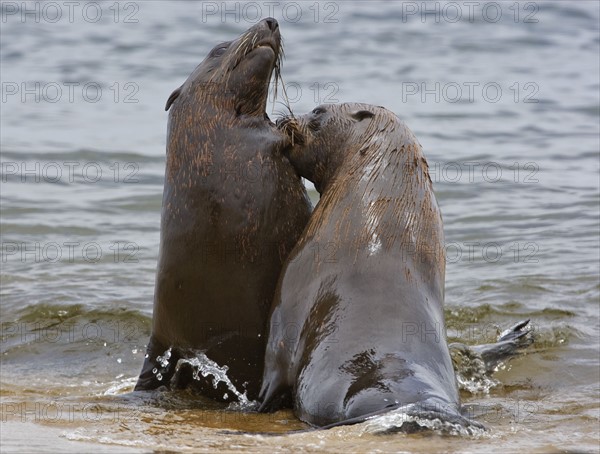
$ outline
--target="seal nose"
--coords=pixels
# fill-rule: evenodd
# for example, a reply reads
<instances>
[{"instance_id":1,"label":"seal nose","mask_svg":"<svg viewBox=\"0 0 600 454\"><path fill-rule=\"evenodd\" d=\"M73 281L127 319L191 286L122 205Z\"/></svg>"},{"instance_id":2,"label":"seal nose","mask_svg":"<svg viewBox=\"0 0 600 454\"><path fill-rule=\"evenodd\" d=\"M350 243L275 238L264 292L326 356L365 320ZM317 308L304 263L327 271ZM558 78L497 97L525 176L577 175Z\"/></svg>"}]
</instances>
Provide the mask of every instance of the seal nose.
<instances>
[{"instance_id":1,"label":"seal nose","mask_svg":"<svg viewBox=\"0 0 600 454\"><path fill-rule=\"evenodd\" d=\"M273 32L278 29L278 23L276 19L269 17L270 18L266 18L265 21L269 29Z\"/></svg>"}]
</instances>

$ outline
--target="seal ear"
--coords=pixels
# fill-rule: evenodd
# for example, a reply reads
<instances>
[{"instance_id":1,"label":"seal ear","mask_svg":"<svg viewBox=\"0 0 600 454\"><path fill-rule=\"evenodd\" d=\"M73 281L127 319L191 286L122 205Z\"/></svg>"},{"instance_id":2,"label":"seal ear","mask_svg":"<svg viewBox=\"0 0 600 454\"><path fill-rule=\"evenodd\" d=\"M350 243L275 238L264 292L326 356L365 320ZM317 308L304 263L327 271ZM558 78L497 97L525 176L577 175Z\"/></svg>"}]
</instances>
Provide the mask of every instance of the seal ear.
<instances>
[{"instance_id":1,"label":"seal ear","mask_svg":"<svg viewBox=\"0 0 600 454\"><path fill-rule=\"evenodd\" d=\"M371 118L375 116L375 114L370 111L366 110L360 110L352 113L351 112L351 117L358 121L361 121L367 118Z\"/></svg>"},{"instance_id":2,"label":"seal ear","mask_svg":"<svg viewBox=\"0 0 600 454\"><path fill-rule=\"evenodd\" d=\"M168 111L172 104L181 93L182 87L180 87L171 93L171 94L168 99L165 107L165 111Z\"/></svg>"}]
</instances>

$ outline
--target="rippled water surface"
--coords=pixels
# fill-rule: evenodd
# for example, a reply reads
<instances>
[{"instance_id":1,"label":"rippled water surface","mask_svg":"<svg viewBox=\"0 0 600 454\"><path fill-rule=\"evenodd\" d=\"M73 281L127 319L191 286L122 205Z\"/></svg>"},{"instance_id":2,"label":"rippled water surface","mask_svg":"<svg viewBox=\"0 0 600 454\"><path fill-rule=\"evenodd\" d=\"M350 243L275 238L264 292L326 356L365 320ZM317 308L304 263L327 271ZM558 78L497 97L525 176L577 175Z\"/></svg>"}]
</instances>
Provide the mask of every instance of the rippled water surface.
<instances>
[{"instance_id":1,"label":"rippled water surface","mask_svg":"<svg viewBox=\"0 0 600 454\"><path fill-rule=\"evenodd\" d=\"M3 2L1 34L1 238L1 445L5 452L106 452L244 450L248 451L389 452L557 452L563 450L597 452L599 436L599 261L599 3L595 1L465 3L407 2L237 3L152 1L102 5L82 3L49 7L37 2ZM498 371L487 385L462 390L462 399L491 431L467 437L433 433L375 435L364 425L293 434L284 433L306 427L287 411L269 415L220 409L186 392L143 395L130 393L142 363L151 320L164 167L167 98L217 42L231 39L253 24L257 8L279 20L287 51L282 71L292 109L301 114L324 102L357 101L386 106L407 122L424 147L444 219L447 247L446 314L449 339L469 344L492 342L501 329L530 317L536 339L533 347ZM279 99L268 107L272 119L286 110Z\"/></svg>"}]
</instances>

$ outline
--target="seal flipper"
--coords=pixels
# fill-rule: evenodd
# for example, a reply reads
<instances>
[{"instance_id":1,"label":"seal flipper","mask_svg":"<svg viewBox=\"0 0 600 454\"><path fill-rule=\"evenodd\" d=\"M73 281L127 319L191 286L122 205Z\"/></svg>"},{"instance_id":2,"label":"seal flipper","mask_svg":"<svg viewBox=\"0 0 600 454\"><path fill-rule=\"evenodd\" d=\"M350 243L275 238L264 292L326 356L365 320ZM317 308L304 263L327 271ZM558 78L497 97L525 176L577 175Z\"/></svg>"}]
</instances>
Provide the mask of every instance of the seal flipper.
<instances>
[{"instance_id":1,"label":"seal flipper","mask_svg":"<svg viewBox=\"0 0 600 454\"><path fill-rule=\"evenodd\" d=\"M426 425L422 425L417 421L412 421L406 418L407 416L418 419L432 421L438 420L442 424L450 424L462 427L467 430L487 430L485 426L478 422L464 416L457 411L452 411L446 406L440 407L440 404L430 404L426 402L423 402L412 405L392 404L374 412L319 427L319 429L324 430L344 425L350 425L362 423L370 419L384 415L395 410L402 410L403 416L401 425L382 429L378 434L405 433L412 433L430 430L431 428Z\"/></svg>"},{"instance_id":2,"label":"seal flipper","mask_svg":"<svg viewBox=\"0 0 600 454\"><path fill-rule=\"evenodd\" d=\"M168 111L171 106L176 99L178 98L181 93L183 86L183 85L178 88L172 92L168 99L165 107L165 111Z\"/></svg>"},{"instance_id":3,"label":"seal flipper","mask_svg":"<svg viewBox=\"0 0 600 454\"><path fill-rule=\"evenodd\" d=\"M481 345L470 347L481 356L486 366L487 372L493 372L500 363L509 359L521 353L521 350L531 345L534 340L531 332L530 319L518 322L500 334L496 343Z\"/></svg>"},{"instance_id":4,"label":"seal flipper","mask_svg":"<svg viewBox=\"0 0 600 454\"><path fill-rule=\"evenodd\" d=\"M439 406L420 403L411 408L407 408L402 416L402 424L393 426L387 428L383 426L381 431L373 432L379 435L384 435L396 433L412 433L428 431L433 429L425 421L438 421L440 425L439 429L452 429L444 426L448 424L461 427L470 434L477 431L488 431L484 425L465 416L457 412L451 412L440 410ZM322 426L311 425L308 429L293 430L285 433L271 432L255 432L233 431L226 430L219 433L238 435L245 434L267 436L277 436L313 432L319 430L326 430L341 426L360 424L377 417L383 416L392 411L406 408L405 406L395 404L391 404L377 411ZM421 421L421 424L417 421L410 420L411 417Z\"/></svg>"},{"instance_id":5,"label":"seal flipper","mask_svg":"<svg viewBox=\"0 0 600 454\"><path fill-rule=\"evenodd\" d=\"M167 363L166 367L157 362L157 357L165 354L170 349L156 340L155 336L151 336L148 345L143 366L137 382L133 391L153 390L163 386L169 387L171 379L175 373L176 365L179 359L179 354L171 350L171 356L167 359Z\"/></svg>"},{"instance_id":6,"label":"seal flipper","mask_svg":"<svg viewBox=\"0 0 600 454\"><path fill-rule=\"evenodd\" d=\"M498 339L498 342L509 341L509 340L518 341L522 343L525 341L528 342L523 346L528 346L533 340L532 338L526 339L525 336L531 333L531 326L529 325L530 319L518 322L514 325L501 333Z\"/></svg>"},{"instance_id":7,"label":"seal flipper","mask_svg":"<svg viewBox=\"0 0 600 454\"><path fill-rule=\"evenodd\" d=\"M500 334L496 343L471 346L466 346L459 343L454 343L449 345L450 350L468 350L481 358L485 365L486 372L489 374L493 373L499 364L521 353L523 349L529 347L534 341L531 330L530 319L518 322Z\"/></svg>"},{"instance_id":8,"label":"seal flipper","mask_svg":"<svg viewBox=\"0 0 600 454\"><path fill-rule=\"evenodd\" d=\"M259 401L261 401L260 407L258 409L259 412L264 413L274 412L283 408L292 408L293 404L291 389L290 387L286 385L280 380L279 375L272 378L268 381L264 381L259 396Z\"/></svg>"}]
</instances>

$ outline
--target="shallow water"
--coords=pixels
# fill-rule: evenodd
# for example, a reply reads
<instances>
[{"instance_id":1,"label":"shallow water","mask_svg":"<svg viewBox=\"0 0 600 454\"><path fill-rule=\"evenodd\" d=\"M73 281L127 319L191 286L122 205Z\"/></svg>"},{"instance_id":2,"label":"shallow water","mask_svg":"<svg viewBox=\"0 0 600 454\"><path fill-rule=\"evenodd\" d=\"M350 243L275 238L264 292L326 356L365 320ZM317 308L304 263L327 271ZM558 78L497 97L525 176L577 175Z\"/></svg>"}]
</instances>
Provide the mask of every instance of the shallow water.
<instances>
[{"instance_id":1,"label":"shallow water","mask_svg":"<svg viewBox=\"0 0 600 454\"><path fill-rule=\"evenodd\" d=\"M267 415L221 410L187 393L130 394L142 363L151 321L153 287L158 248L166 126L165 100L218 41L230 39L253 24L255 4L268 16L269 3L227 4L229 14L211 12L222 2L155 2L120 3L118 18L113 3L102 4L100 20L94 3L81 2L72 12L60 1L54 9L29 1L25 15L20 2L2 2L1 205L1 448L7 452L117 452L239 450L249 451L392 452L516 452L597 451L599 435L600 332L599 237L599 3L591 1L499 3L474 6L461 2L439 3L439 15L426 13L436 2L276 3L271 14L279 20L287 55L282 71L292 109L302 114L322 102L361 101L388 107L405 120L423 144L444 218L447 248L446 313L449 340L470 344L492 342L501 330L522 319L531 318L537 343L496 373L488 393L480 386L460 394L477 419L492 430L476 436L373 434L363 425L277 436L235 433L284 432L305 428L289 411ZM273 118L286 108L279 101L268 106Z\"/></svg>"}]
</instances>

